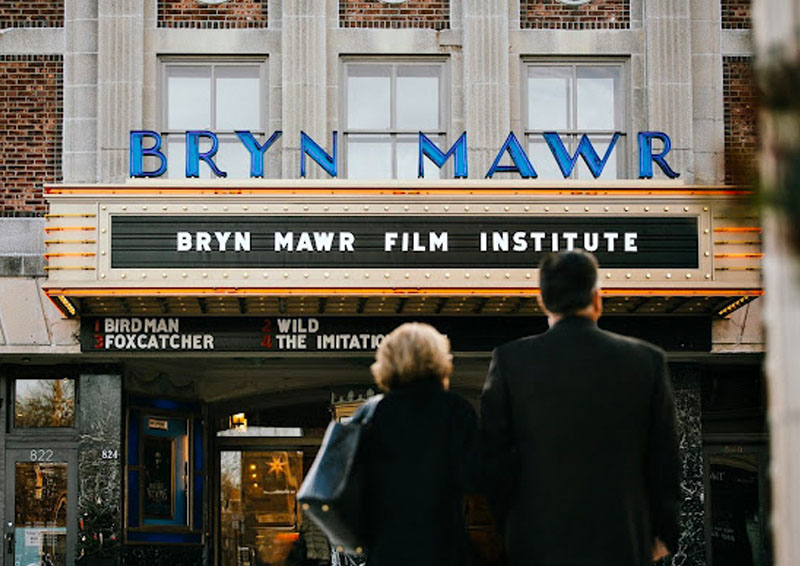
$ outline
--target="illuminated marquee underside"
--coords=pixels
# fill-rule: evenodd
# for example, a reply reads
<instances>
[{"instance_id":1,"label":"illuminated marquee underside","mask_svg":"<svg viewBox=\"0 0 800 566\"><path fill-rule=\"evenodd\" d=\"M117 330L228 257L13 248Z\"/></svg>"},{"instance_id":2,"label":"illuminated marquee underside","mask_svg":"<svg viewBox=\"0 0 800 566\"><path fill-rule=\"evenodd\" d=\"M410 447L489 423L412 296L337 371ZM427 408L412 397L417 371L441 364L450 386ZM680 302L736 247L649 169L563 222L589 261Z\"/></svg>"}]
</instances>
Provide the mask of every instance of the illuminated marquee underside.
<instances>
[{"instance_id":1,"label":"illuminated marquee underside","mask_svg":"<svg viewBox=\"0 0 800 566\"><path fill-rule=\"evenodd\" d=\"M537 314L538 273L535 267L544 252L578 247L592 249L599 257L607 311L613 314L726 314L761 294L761 229L742 199L746 192L732 187L694 187L673 183L632 181L611 183L462 181L357 183L344 181L172 183L160 181L109 185L56 186L46 189L51 206L47 224L48 294L65 314L178 315L231 314Z\"/></svg>"}]
</instances>

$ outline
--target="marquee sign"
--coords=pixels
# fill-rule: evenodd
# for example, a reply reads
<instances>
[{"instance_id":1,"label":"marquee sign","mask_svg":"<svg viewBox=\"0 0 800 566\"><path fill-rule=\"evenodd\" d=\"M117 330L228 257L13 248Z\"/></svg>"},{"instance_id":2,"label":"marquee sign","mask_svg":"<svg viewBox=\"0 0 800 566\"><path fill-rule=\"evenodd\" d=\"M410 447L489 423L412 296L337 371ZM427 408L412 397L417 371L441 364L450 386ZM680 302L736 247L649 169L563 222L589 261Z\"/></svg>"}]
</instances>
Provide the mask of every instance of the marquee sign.
<instances>
[{"instance_id":1,"label":"marquee sign","mask_svg":"<svg viewBox=\"0 0 800 566\"><path fill-rule=\"evenodd\" d=\"M538 264L545 253L580 248L594 252L603 268L640 268L695 269L699 266L698 218L692 217L660 217L496 216L362 216L345 217L200 215L196 216L149 215L125 215L111 218L111 268L392 268L530 268Z\"/></svg>"},{"instance_id":2,"label":"marquee sign","mask_svg":"<svg viewBox=\"0 0 800 566\"><path fill-rule=\"evenodd\" d=\"M373 352L385 335L409 318L391 317L317 317L279 316L204 318L191 317L84 317L81 321L80 343L82 352L97 353L133 353L184 352L199 354L218 352L251 352L274 353L301 352ZM454 352L486 352L509 340L545 331L547 327L545 317L463 317L416 317L412 320L430 323L449 337ZM709 318L681 317L679 336L675 332L676 318L634 318L604 317L599 324L606 329L647 339L668 350L707 351L710 347Z\"/></svg>"},{"instance_id":3,"label":"marquee sign","mask_svg":"<svg viewBox=\"0 0 800 566\"><path fill-rule=\"evenodd\" d=\"M668 313L674 306L666 298L643 308L648 297L707 297L703 305L686 305L722 313L761 294L761 229L739 197L747 194L734 188L689 186L673 182L639 181L545 183L534 181L337 181L307 180L226 182L134 181L121 185L65 185L46 188L50 207L46 225L47 293L67 316L94 314L202 314L250 315L256 312L306 313L303 306L289 297L319 299L311 313L362 312L360 306L337 307L343 297L365 302L369 296L404 298L400 306L387 301L363 311L372 314L401 313L421 295L451 303L457 312L460 299L476 298L479 306L464 306L465 312L497 309L488 297L532 297L539 293L538 264L544 253L575 248L592 250L600 260L602 289L607 296L640 298L625 308ZM444 302L432 312L446 312Z\"/></svg>"}]
</instances>

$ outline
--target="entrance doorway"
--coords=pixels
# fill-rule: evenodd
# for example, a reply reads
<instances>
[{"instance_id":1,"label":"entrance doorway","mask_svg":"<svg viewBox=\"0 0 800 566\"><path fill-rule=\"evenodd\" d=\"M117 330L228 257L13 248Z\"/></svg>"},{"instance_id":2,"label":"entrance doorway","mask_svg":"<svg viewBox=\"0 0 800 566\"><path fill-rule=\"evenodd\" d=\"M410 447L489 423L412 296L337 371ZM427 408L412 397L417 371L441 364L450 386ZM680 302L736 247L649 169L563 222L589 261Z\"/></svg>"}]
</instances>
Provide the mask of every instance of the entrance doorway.
<instances>
[{"instance_id":1,"label":"entrance doorway","mask_svg":"<svg viewBox=\"0 0 800 566\"><path fill-rule=\"evenodd\" d=\"M6 563L16 566L73 566L75 561L77 492L77 457L74 449L56 448L43 444L22 449L7 449L5 471L6 501L9 517L5 526L5 543Z\"/></svg>"},{"instance_id":2,"label":"entrance doorway","mask_svg":"<svg viewBox=\"0 0 800 566\"><path fill-rule=\"evenodd\" d=\"M303 451L295 449L240 449L222 449L219 454L220 479L219 502L219 533L220 565L225 566L262 566L284 563L293 545L298 538L301 518L296 503L296 495L303 478Z\"/></svg>"},{"instance_id":3,"label":"entrance doorway","mask_svg":"<svg viewBox=\"0 0 800 566\"><path fill-rule=\"evenodd\" d=\"M706 521L709 529L707 553L710 557L709 564L715 566L772 566L771 535L769 524L770 515L768 470L769 460L767 446L762 444L730 443L710 446L705 449L707 472Z\"/></svg>"},{"instance_id":4,"label":"entrance doorway","mask_svg":"<svg viewBox=\"0 0 800 566\"><path fill-rule=\"evenodd\" d=\"M327 391L301 395L300 399L282 403L279 398L253 397L220 405L212 409L212 421L216 423L214 435L214 526L216 565L221 566L283 566L291 552L297 552L301 544L298 540L311 522L304 519L296 499L296 494L316 455L330 417L330 395ZM307 537L303 535L304 550L308 550Z\"/></svg>"}]
</instances>

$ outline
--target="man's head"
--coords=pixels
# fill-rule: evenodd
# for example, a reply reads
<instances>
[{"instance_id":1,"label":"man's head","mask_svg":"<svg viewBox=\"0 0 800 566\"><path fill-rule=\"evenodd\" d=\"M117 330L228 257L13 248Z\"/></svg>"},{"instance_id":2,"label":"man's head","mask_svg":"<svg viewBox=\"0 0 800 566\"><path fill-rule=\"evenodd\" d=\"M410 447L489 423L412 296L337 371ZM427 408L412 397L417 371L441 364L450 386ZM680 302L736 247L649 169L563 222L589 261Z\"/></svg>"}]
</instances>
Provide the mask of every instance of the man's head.
<instances>
[{"instance_id":1,"label":"man's head","mask_svg":"<svg viewBox=\"0 0 800 566\"><path fill-rule=\"evenodd\" d=\"M576 250L547 255L540 264L541 305L549 316L552 322L566 316L577 315L588 317L596 321L602 313L602 302L600 298L598 282L598 263L593 255L582 250Z\"/></svg>"}]
</instances>

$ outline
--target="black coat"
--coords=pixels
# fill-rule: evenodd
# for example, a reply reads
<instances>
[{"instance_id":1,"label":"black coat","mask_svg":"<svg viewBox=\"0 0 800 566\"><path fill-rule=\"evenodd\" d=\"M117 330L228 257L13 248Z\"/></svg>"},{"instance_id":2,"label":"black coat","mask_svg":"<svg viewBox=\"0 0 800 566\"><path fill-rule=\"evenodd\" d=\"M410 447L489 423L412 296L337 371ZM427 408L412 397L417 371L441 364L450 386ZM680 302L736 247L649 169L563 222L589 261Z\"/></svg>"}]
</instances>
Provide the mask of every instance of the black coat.
<instances>
[{"instance_id":1,"label":"black coat","mask_svg":"<svg viewBox=\"0 0 800 566\"><path fill-rule=\"evenodd\" d=\"M481 400L481 414L490 503L505 537L510 565L563 566L642 566L651 564L653 538L657 536L674 552L679 535L680 470L674 400L663 351L649 344L601 330L588 318L566 317L543 334L511 342L495 349Z\"/></svg>"},{"instance_id":2,"label":"black coat","mask_svg":"<svg viewBox=\"0 0 800 566\"><path fill-rule=\"evenodd\" d=\"M367 496L370 525L368 564L372 566L465 566L469 564L469 553L463 513L463 494L475 490L477 462L477 418L473 409L465 399L443 390L439 382L425 381L389 391L376 409L366 443L367 479Z\"/></svg>"}]
</instances>

